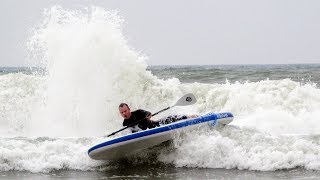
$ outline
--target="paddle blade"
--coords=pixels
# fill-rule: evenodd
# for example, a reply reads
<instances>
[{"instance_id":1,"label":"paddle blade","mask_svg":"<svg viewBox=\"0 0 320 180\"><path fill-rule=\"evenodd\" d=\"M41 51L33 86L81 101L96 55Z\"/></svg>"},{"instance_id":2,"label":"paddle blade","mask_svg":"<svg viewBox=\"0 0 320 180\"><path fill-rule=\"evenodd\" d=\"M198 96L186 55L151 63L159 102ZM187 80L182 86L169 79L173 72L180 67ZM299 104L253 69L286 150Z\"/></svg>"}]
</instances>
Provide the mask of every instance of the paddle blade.
<instances>
[{"instance_id":1,"label":"paddle blade","mask_svg":"<svg viewBox=\"0 0 320 180\"><path fill-rule=\"evenodd\" d=\"M174 106L184 106L191 105L197 102L196 98L195 97L192 93L189 93L185 95L178 100Z\"/></svg>"}]
</instances>

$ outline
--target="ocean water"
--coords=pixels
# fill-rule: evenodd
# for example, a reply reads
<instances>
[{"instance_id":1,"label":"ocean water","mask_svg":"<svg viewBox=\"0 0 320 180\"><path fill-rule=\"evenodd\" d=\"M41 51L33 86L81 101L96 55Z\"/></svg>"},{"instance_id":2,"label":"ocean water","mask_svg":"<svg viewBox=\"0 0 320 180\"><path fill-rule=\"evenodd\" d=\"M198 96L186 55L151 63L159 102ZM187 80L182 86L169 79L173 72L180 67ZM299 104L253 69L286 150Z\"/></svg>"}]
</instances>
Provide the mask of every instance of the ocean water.
<instances>
[{"instance_id":1,"label":"ocean water","mask_svg":"<svg viewBox=\"0 0 320 180\"><path fill-rule=\"evenodd\" d=\"M320 108L320 64L266 65L219 65L197 66L147 66L148 58L131 47L122 32L123 19L115 12L96 7L86 10L70 10L55 6L45 11L43 18L33 31L26 46L30 67L20 68L1 67L0 73L0 179L56 179L60 178L77 179L144 179L148 178L171 179L304 179L318 179L320 175L320 127L319 122ZM191 106L173 108L155 117L159 118L171 114L203 114L209 112L229 111L235 115L234 122L222 129L214 130L209 127L187 133L182 137L157 147L146 150L129 158L113 162L91 160L86 151L95 144L107 140L103 136L122 128L122 121L117 109L119 102L126 102L134 109L141 108L155 112L171 105L184 94L192 92L198 99L197 103Z\"/></svg>"}]
</instances>

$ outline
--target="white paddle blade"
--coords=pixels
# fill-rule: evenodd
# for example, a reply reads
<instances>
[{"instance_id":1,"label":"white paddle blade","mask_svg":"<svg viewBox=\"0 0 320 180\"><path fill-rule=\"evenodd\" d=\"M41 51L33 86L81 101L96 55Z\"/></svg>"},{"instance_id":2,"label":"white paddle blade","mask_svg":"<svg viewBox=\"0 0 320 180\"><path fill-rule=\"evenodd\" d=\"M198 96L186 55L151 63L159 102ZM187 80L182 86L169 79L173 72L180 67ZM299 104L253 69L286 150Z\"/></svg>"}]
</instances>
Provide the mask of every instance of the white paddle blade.
<instances>
[{"instance_id":1,"label":"white paddle blade","mask_svg":"<svg viewBox=\"0 0 320 180\"><path fill-rule=\"evenodd\" d=\"M189 93L185 95L178 100L174 106L184 106L191 105L195 103L197 102L195 101L197 101L195 97L192 93Z\"/></svg>"}]
</instances>

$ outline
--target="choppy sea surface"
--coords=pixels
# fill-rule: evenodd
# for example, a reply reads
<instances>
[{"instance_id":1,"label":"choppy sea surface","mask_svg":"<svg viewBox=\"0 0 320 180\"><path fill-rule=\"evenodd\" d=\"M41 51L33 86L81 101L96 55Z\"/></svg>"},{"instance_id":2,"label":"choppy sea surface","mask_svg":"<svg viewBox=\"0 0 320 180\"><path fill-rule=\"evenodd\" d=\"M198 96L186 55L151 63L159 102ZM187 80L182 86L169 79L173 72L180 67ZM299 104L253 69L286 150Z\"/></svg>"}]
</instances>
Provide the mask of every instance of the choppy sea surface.
<instances>
[{"instance_id":1,"label":"choppy sea surface","mask_svg":"<svg viewBox=\"0 0 320 180\"><path fill-rule=\"evenodd\" d=\"M320 76L320 64L256 64L252 65L202 65L194 66L196 65L172 66L153 66L149 67L153 74L160 78L169 79L174 77L179 79L182 83L192 83L196 82L203 83L225 83L226 81L233 82L239 82L243 83L248 82L258 82L264 80L276 80L289 79L297 82L304 83L314 83L318 85L320 84L319 78Z\"/></svg>"},{"instance_id":2,"label":"choppy sea surface","mask_svg":"<svg viewBox=\"0 0 320 180\"><path fill-rule=\"evenodd\" d=\"M57 179L61 178L74 179L145 179L149 178L172 179L320 179L320 128L319 121L320 113L319 64L263 65L219 65L197 66L148 66L146 57L129 46L122 32L122 19L115 13L96 7L91 8L90 12L69 10L57 6L47 10L40 25L36 27L26 46L31 67L24 68L6 67L0 68L0 179ZM210 112L232 112L235 118L231 124L221 129L204 128L191 131L168 143L146 150L127 158L117 161L98 161L90 159L87 154L87 150L94 145L107 140L104 136L122 128L122 121L117 108L119 103L126 102L134 109L140 108L155 112L169 106L186 93L193 93L198 101L193 106L176 107L155 116L154 119L171 114L204 114ZM120 136L129 132L121 132L115 136Z\"/></svg>"}]
</instances>

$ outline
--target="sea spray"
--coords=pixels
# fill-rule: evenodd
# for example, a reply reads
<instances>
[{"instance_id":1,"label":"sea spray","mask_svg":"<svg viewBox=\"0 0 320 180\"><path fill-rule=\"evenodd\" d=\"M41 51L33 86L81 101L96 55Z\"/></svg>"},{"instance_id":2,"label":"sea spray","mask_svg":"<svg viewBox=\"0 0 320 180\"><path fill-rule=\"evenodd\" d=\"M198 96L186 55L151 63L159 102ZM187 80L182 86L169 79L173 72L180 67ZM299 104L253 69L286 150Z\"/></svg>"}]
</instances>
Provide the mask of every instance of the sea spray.
<instances>
[{"instance_id":1,"label":"sea spray","mask_svg":"<svg viewBox=\"0 0 320 180\"><path fill-rule=\"evenodd\" d=\"M0 75L0 131L1 137L22 136L24 135L26 125L29 120L30 122L32 107L33 109L33 102L37 101L38 102L42 100L38 98L39 93L41 93L38 88L43 89L42 86L43 77L23 74L24 73L10 73L8 74Z\"/></svg>"},{"instance_id":2,"label":"sea spray","mask_svg":"<svg viewBox=\"0 0 320 180\"><path fill-rule=\"evenodd\" d=\"M92 7L90 11L69 10L65 10L60 7L54 7L46 11L43 23L35 31L29 43L31 54L35 51L35 55L30 57L40 57L40 64L44 64L47 71L46 81L47 87L44 91L45 105L40 107L33 115L31 119L29 133L41 135L53 135L64 136L73 135L77 136L102 135L108 129L115 129L120 127L121 122L115 120L120 118L117 113L117 105L123 101L127 102L135 108L139 106L147 106L151 109L160 105L156 105L151 101L165 96L174 97L174 94L180 94L163 86L163 82L159 80L148 71L146 69L145 57L130 48L122 33L121 26L122 19L115 12L106 11L97 7ZM169 100L163 100L162 103Z\"/></svg>"}]
</instances>

